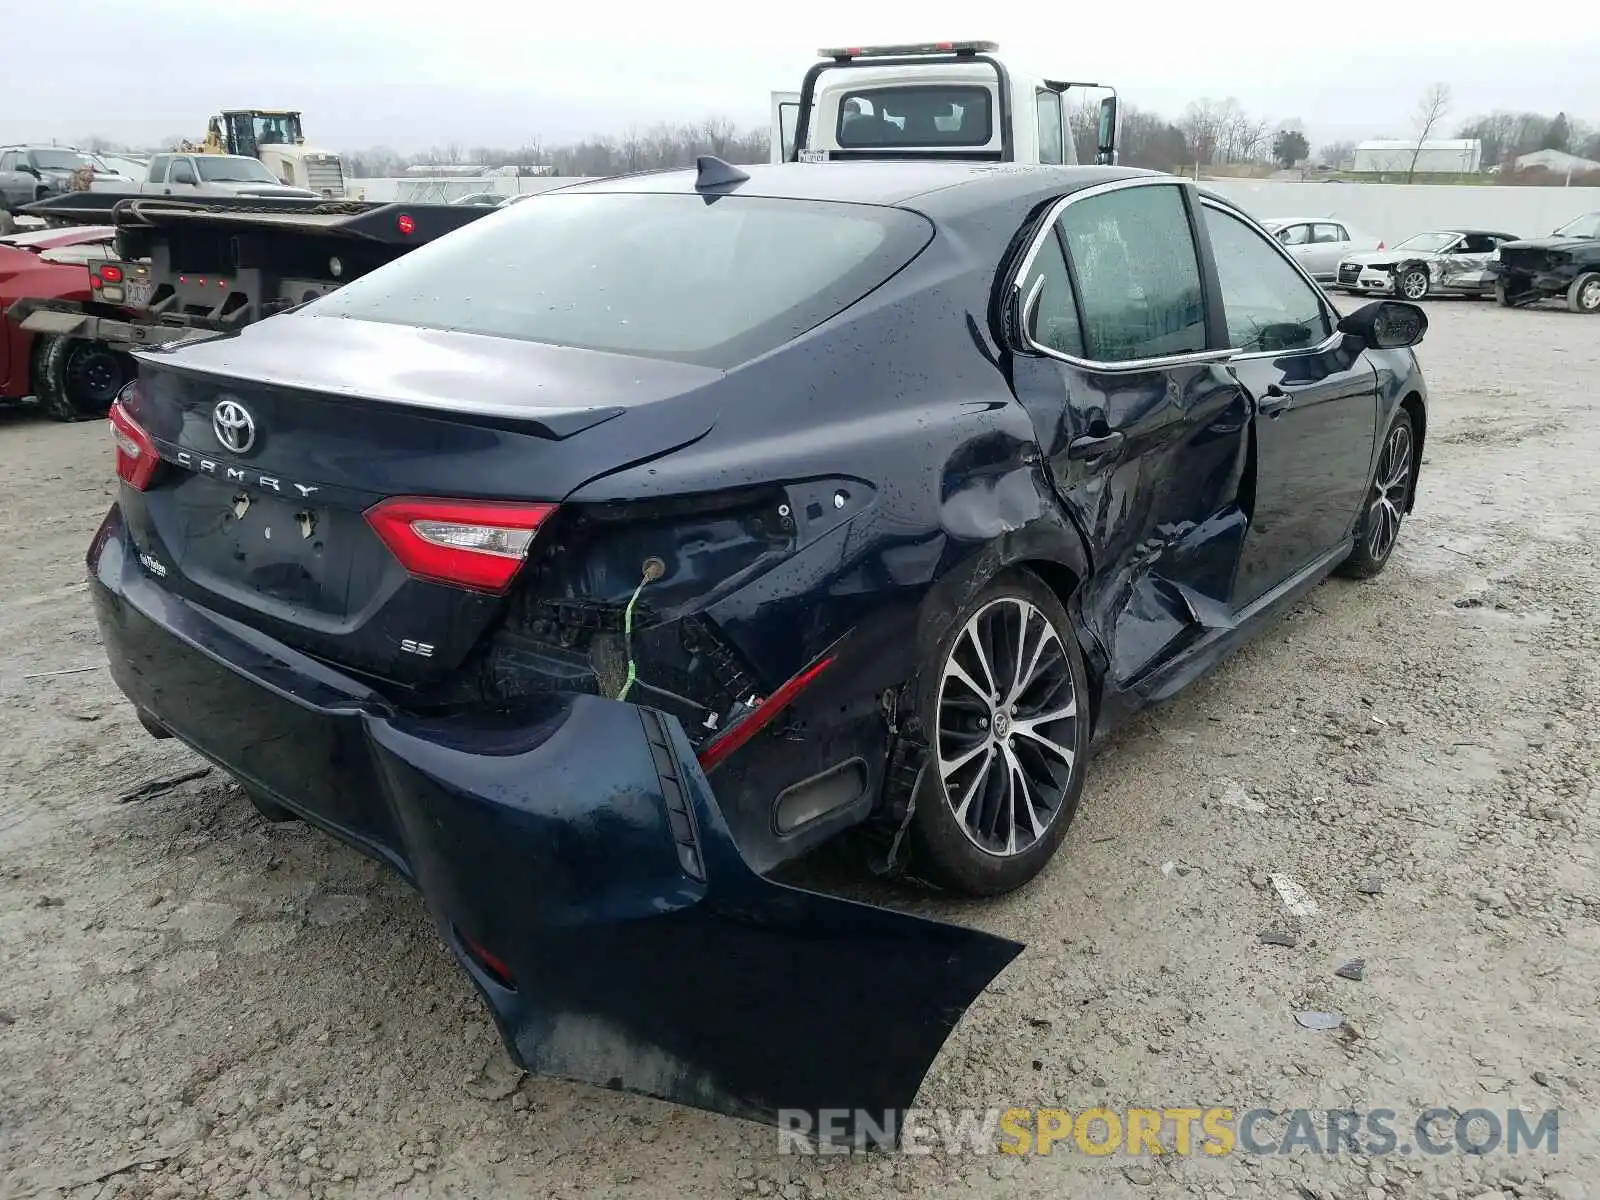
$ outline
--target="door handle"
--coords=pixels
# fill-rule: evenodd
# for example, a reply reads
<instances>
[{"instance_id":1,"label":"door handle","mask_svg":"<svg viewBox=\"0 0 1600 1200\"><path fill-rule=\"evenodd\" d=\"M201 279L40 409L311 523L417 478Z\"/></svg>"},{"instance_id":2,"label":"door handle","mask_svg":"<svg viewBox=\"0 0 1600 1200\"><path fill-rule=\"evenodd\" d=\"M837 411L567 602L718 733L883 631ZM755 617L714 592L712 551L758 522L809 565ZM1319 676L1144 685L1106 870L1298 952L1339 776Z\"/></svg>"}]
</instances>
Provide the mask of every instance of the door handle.
<instances>
[{"instance_id":1,"label":"door handle","mask_svg":"<svg viewBox=\"0 0 1600 1200\"><path fill-rule=\"evenodd\" d=\"M1067 448L1067 457L1072 460L1091 460L1101 458L1120 450L1125 441L1125 435L1119 431L1112 431L1102 435L1082 436L1071 441Z\"/></svg>"},{"instance_id":2,"label":"door handle","mask_svg":"<svg viewBox=\"0 0 1600 1200\"><path fill-rule=\"evenodd\" d=\"M1280 416L1291 404L1292 396L1276 384L1271 384L1266 388L1262 397L1258 402L1258 411L1272 417Z\"/></svg>"}]
</instances>

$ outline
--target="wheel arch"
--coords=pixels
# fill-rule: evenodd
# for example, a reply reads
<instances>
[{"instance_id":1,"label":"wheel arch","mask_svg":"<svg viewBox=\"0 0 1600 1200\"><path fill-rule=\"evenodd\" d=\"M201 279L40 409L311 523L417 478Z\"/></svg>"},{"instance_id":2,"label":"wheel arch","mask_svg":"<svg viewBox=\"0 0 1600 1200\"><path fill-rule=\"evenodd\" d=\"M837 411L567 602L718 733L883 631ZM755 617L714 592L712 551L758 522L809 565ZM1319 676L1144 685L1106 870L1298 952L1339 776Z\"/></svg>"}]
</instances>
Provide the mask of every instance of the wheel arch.
<instances>
[{"instance_id":1,"label":"wheel arch","mask_svg":"<svg viewBox=\"0 0 1600 1200\"><path fill-rule=\"evenodd\" d=\"M1098 644L1088 635L1080 610L1080 589L1092 573L1092 564L1084 538L1075 526L1051 503L1041 516L978 547L943 574L924 596L918 613L915 662L931 662L941 637L953 620L979 592L1007 572L1024 571L1034 576L1059 599L1068 616L1083 658L1090 688L1091 726L1098 721L1105 657ZM912 679L910 700L920 708L921 693L918 680Z\"/></svg>"},{"instance_id":2,"label":"wheel arch","mask_svg":"<svg viewBox=\"0 0 1600 1200\"><path fill-rule=\"evenodd\" d=\"M1407 413L1410 417L1415 445L1413 468L1407 496L1406 513L1413 512L1417 491L1417 483L1425 445L1427 422L1426 407L1419 392L1412 390L1403 396L1397 407Z\"/></svg>"}]
</instances>

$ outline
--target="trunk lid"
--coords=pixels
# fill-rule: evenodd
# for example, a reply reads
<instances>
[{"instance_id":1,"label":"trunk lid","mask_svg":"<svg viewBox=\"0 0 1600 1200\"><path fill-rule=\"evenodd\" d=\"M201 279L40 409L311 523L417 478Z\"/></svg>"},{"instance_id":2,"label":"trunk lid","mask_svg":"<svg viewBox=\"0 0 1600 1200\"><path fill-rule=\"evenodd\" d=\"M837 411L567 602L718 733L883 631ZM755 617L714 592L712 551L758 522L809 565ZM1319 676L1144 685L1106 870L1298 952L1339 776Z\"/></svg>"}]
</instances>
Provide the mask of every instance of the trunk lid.
<instances>
[{"instance_id":1,"label":"trunk lid","mask_svg":"<svg viewBox=\"0 0 1600 1200\"><path fill-rule=\"evenodd\" d=\"M722 376L711 369L493 338L294 314L269 319L236 335L140 354L140 386L126 406L155 443L164 466L144 492L123 488L122 506L145 565L168 589L317 656L407 687L433 682L457 667L500 612L502 597L411 576L363 516L378 502L399 496L481 501L558 503L584 482L625 465L649 460L701 438L711 427L710 405L694 405L693 395Z\"/></svg>"}]
</instances>

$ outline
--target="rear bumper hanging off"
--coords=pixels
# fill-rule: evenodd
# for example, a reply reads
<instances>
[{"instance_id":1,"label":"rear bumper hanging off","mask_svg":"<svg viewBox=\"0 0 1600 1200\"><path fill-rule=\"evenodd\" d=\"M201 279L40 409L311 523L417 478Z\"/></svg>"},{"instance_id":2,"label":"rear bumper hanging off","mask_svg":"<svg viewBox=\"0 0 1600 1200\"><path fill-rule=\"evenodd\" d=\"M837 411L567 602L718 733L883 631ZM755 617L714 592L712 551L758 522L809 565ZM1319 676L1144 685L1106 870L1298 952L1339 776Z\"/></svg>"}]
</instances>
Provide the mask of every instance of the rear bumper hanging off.
<instances>
[{"instance_id":1,"label":"rear bumper hanging off","mask_svg":"<svg viewBox=\"0 0 1600 1200\"><path fill-rule=\"evenodd\" d=\"M445 940L485 996L510 1052L529 1070L772 1123L782 1110L840 1110L897 1128L946 1037L970 1003L1022 948L986 933L780 885L751 871L731 837L708 780L674 717L589 694L547 694L510 715L410 717L332 669L158 587L138 563L115 508L90 548L91 590L114 678L140 711L256 789L400 872L418 888ZM860 1134L852 1117L842 1135Z\"/></svg>"}]
</instances>

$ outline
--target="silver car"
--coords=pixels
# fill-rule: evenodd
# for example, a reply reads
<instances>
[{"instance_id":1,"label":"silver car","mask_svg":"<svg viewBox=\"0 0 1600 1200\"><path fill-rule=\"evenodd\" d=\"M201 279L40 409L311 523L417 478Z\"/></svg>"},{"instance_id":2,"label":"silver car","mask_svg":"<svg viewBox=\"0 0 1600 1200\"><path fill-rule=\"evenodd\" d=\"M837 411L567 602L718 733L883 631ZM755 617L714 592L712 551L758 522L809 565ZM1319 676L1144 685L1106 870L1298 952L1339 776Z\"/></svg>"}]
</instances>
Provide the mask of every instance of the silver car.
<instances>
[{"instance_id":1,"label":"silver car","mask_svg":"<svg viewBox=\"0 0 1600 1200\"><path fill-rule=\"evenodd\" d=\"M1416 234L1384 251L1352 254L1339 263L1336 287L1355 294L1394 295L1414 302L1438 294L1467 295L1488 295L1493 293L1494 277L1488 268L1502 244L1519 239L1507 232L1472 229L1443 229Z\"/></svg>"},{"instance_id":2,"label":"silver car","mask_svg":"<svg viewBox=\"0 0 1600 1200\"><path fill-rule=\"evenodd\" d=\"M1313 278L1321 282L1334 281L1340 261L1350 254L1383 249L1383 241L1363 234L1341 219L1325 216L1312 217L1284 217L1265 220L1263 224Z\"/></svg>"}]
</instances>

